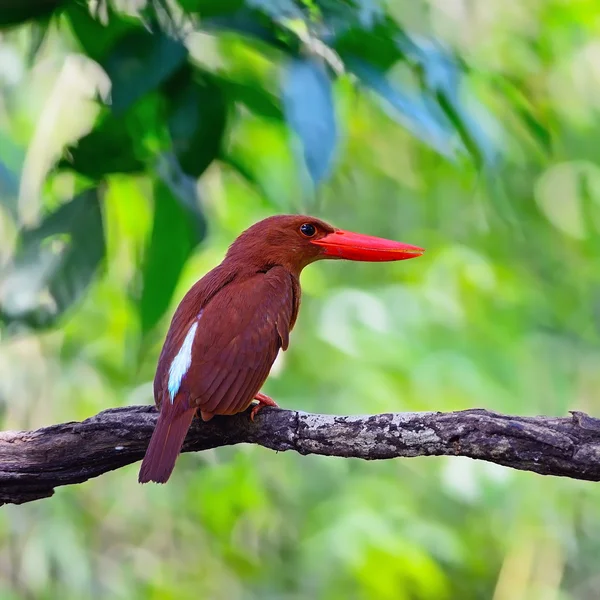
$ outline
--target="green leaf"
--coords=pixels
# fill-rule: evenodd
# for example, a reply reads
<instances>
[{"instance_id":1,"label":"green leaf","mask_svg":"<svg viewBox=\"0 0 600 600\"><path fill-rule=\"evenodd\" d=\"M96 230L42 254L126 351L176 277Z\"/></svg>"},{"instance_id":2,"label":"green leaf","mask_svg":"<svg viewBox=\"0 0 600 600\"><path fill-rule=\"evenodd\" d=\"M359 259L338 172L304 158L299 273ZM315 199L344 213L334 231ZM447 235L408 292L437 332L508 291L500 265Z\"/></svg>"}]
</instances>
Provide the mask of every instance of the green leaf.
<instances>
[{"instance_id":1,"label":"green leaf","mask_svg":"<svg viewBox=\"0 0 600 600\"><path fill-rule=\"evenodd\" d=\"M236 81L231 81L226 79L213 76L232 103L238 102L244 105L252 112L258 116L279 121L283 120L284 115L278 98L266 90L258 86Z\"/></svg>"},{"instance_id":2,"label":"green leaf","mask_svg":"<svg viewBox=\"0 0 600 600\"><path fill-rule=\"evenodd\" d=\"M0 28L9 27L32 20L40 20L44 18L49 18L51 14L68 0L2 0L0 8Z\"/></svg>"},{"instance_id":3,"label":"green leaf","mask_svg":"<svg viewBox=\"0 0 600 600\"><path fill-rule=\"evenodd\" d=\"M402 53L396 42L396 38L403 33L396 22L388 18L377 22L371 29L366 29L362 26L352 27L344 31L338 32L332 44L335 50L341 55L347 55L368 63L379 71L385 72L398 61L402 58Z\"/></svg>"},{"instance_id":4,"label":"green leaf","mask_svg":"<svg viewBox=\"0 0 600 600\"><path fill-rule=\"evenodd\" d=\"M259 40L277 48L284 50L290 50L290 45L282 39L283 29L277 26L277 23L259 11L245 7L240 10L230 14L220 14L202 19L201 25L203 30L210 31L230 31ZM297 40L294 35L293 41L295 41L297 47Z\"/></svg>"},{"instance_id":5,"label":"green leaf","mask_svg":"<svg viewBox=\"0 0 600 600\"><path fill-rule=\"evenodd\" d=\"M106 109L99 119L97 124L91 132L83 137L72 147L68 148L68 158L62 159L59 163L59 168L70 168L94 180L98 180L111 173L130 173L139 172L144 169L144 162L138 154L133 138L129 129L127 116L116 117Z\"/></svg>"},{"instance_id":6,"label":"green leaf","mask_svg":"<svg viewBox=\"0 0 600 600\"><path fill-rule=\"evenodd\" d=\"M346 33L352 29L357 33L363 32L366 33L370 32L378 26L386 25L386 15L384 10L383 3L377 0L355 0L351 2L341 2L338 0L319 0L318 7L323 21L329 31L335 32L335 36L339 36L342 33ZM396 26L395 22L389 18L390 23ZM310 2L313 7L313 11L315 5Z\"/></svg>"},{"instance_id":7,"label":"green leaf","mask_svg":"<svg viewBox=\"0 0 600 600\"><path fill-rule=\"evenodd\" d=\"M305 164L313 181L317 184L330 174L337 142L337 128L331 82L323 66L314 60L307 59L289 61L284 75L283 96L285 115L290 126L298 137L302 145Z\"/></svg>"},{"instance_id":8,"label":"green leaf","mask_svg":"<svg viewBox=\"0 0 600 600\"><path fill-rule=\"evenodd\" d=\"M179 3L182 9L187 12L194 12L199 14L201 18L207 18L209 17L233 13L243 8L244 4L244 0L179 0Z\"/></svg>"},{"instance_id":9,"label":"green leaf","mask_svg":"<svg viewBox=\"0 0 600 600\"><path fill-rule=\"evenodd\" d=\"M103 62L103 66L112 82L112 110L117 114L121 114L125 111L136 101L149 92L155 89L170 77L182 64L187 59L187 49L181 41L171 38L161 32L151 33L144 31L134 31L118 41L107 59Z\"/></svg>"},{"instance_id":10,"label":"green leaf","mask_svg":"<svg viewBox=\"0 0 600 600\"><path fill-rule=\"evenodd\" d=\"M346 63L347 68L355 74L363 84L375 91L384 101L383 106L390 116L417 137L446 157L454 159L463 147L450 121L437 103L429 97L412 90L405 91L390 83L383 73L371 65L363 61L347 58Z\"/></svg>"},{"instance_id":11,"label":"green leaf","mask_svg":"<svg viewBox=\"0 0 600 600\"><path fill-rule=\"evenodd\" d=\"M187 174L199 177L219 154L226 126L228 105L226 97L221 86L213 79L207 77L197 82L191 69L186 68L166 86L170 91L168 126L173 144L173 149L183 169Z\"/></svg>"},{"instance_id":12,"label":"green leaf","mask_svg":"<svg viewBox=\"0 0 600 600\"><path fill-rule=\"evenodd\" d=\"M421 70L424 87L439 98L440 103L471 153L478 161L488 164L494 163L499 153L495 142L482 126L482 120L492 120L491 116L475 98L470 98L470 106L465 105L463 94L467 93L462 87L464 75L458 62L452 54L433 41L415 36L402 35L397 38L397 42L406 59ZM476 105L478 114L474 119L473 112Z\"/></svg>"},{"instance_id":13,"label":"green leaf","mask_svg":"<svg viewBox=\"0 0 600 600\"><path fill-rule=\"evenodd\" d=\"M74 34L87 56L97 61L102 61L107 55L119 39L123 38L129 32L141 29L139 19L130 18L115 12L111 5L107 3L107 24L102 23L92 15L86 5L71 1L66 8L65 13Z\"/></svg>"},{"instance_id":14,"label":"green leaf","mask_svg":"<svg viewBox=\"0 0 600 600\"><path fill-rule=\"evenodd\" d=\"M96 181L111 173L133 173L143 171L150 163L155 161L160 151L170 143L164 122L164 100L159 93L147 95L122 115L116 115L106 108L101 112L94 129L66 151L67 157L59 161L59 168L70 168Z\"/></svg>"},{"instance_id":15,"label":"green leaf","mask_svg":"<svg viewBox=\"0 0 600 600\"><path fill-rule=\"evenodd\" d=\"M526 92L518 81L511 81L510 77L502 76L496 76L491 79L496 92L509 104L511 108L520 119L525 128L536 142L542 148L544 152L550 153L553 148L552 125L552 120L548 118L544 120L537 117L535 113L535 109L531 101L526 97Z\"/></svg>"},{"instance_id":16,"label":"green leaf","mask_svg":"<svg viewBox=\"0 0 600 600\"><path fill-rule=\"evenodd\" d=\"M159 167L161 178L156 181L154 187L154 196L155 204L153 229L146 253L143 269L142 294L139 307L142 332L147 333L155 326L168 309L183 267L196 246L205 236L206 224L198 202L195 181L181 172L174 157L168 155Z\"/></svg>"},{"instance_id":17,"label":"green leaf","mask_svg":"<svg viewBox=\"0 0 600 600\"><path fill-rule=\"evenodd\" d=\"M71 306L80 299L91 283L105 253L104 231L98 190L94 188L83 192L44 219L39 227L24 231L20 237L19 249L13 261L0 276L0 318L7 322L23 322L37 328L50 325Z\"/></svg>"}]
</instances>

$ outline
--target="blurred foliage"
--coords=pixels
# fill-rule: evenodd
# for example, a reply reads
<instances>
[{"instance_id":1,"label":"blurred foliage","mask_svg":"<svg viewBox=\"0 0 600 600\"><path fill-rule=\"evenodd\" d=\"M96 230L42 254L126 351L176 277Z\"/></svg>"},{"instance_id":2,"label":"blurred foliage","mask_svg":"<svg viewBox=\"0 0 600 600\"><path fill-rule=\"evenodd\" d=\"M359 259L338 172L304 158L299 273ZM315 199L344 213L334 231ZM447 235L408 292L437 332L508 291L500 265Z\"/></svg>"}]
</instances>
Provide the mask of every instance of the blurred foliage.
<instances>
[{"instance_id":1,"label":"blurred foliage","mask_svg":"<svg viewBox=\"0 0 600 600\"><path fill-rule=\"evenodd\" d=\"M600 174L597 151L600 87L600 8L591 0L476 2L344 0L212 0L96 1L0 0L0 419L2 429L30 428L87 417L109 406L150 402L153 373L172 310L192 283L221 259L229 243L246 225L275 212L310 212L343 227L423 245L427 255L402 265L316 264L303 273L303 306L289 351L278 360L265 389L284 407L335 413L457 409L478 406L505 412L565 414L570 408L600 414L600 268ZM545 478L460 459L420 459L369 463L272 453L259 447L234 447L182 457L168 486L137 486L136 465L55 494L54 498L0 512L0 598L423 599L463 598L587 600L599 597L600 493L594 484Z\"/></svg>"}]
</instances>

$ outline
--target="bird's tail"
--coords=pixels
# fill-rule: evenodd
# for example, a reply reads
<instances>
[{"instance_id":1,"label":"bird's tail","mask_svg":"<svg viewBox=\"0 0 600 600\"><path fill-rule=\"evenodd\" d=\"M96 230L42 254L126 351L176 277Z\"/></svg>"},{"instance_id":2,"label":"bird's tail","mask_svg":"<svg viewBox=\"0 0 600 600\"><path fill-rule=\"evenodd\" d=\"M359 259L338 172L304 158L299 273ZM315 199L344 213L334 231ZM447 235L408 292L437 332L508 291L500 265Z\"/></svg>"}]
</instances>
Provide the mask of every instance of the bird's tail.
<instances>
[{"instance_id":1,"label":"bird's tail","mask_svg":"<svg viewBox=\"0 0 600 600\"><path fill-rule=\"evenodd\" d=\"M162 403L157 423L141 466L138 479L141 484L151 481L158 483L164 483L169 479L196 411L196 407L186 408L176 398L173 403L168 399Z\"/></svg>"}]
</instances>

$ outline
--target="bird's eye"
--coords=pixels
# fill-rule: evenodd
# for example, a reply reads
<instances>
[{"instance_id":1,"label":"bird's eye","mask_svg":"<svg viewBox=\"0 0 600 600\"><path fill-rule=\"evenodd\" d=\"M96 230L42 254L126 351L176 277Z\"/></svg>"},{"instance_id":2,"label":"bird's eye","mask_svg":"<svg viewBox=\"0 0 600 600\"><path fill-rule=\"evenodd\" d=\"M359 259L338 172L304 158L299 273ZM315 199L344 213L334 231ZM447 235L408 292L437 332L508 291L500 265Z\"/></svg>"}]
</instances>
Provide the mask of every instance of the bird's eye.
<instances>
[{"instance_id":1,"label":"bird's eye","mask_svg":"<svg viewBox=\"0 0 600 600\"><path fill-rule=\"evenodd\" d=\"M315 226L309 223L305 223L300 226L300 232L306 237L312 237L316 234L316 230Z\"/></svg>"}]
</instances>

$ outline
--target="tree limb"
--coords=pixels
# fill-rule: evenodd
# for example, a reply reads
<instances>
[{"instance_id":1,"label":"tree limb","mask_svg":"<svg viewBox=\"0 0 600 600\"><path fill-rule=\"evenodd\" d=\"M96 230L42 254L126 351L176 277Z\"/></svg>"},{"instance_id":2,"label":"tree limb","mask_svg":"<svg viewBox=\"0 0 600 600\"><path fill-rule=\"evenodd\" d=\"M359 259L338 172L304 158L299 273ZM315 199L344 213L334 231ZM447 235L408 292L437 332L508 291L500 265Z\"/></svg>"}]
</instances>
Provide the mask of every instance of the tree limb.
<instances>
[{"instance_id":1,"label":"tree limb","mask_svg":"<svg viewBox=\"0 0 600 600\"><path fill-rule=\"evenodd\" d=\"M479 409L447 413L400 413L365 416L334 416L264 408L252 424L247 412L230 417L216 417L206 424L196 418L184 443L184 453L240 443L253 443L278 451L294 450L304 455L308 454L375 459L437 455L464 456L543 474L600 482L600 420L576 411L568 418L506 416ZM51 496L55 487L79 483L137 461L143 457L158 415L152 406L134 406L107 410L82 422L59 424L32 431L17 432L13 431L0 432L0 504L11 503L18 504Z\"/></svg>"}]
</instances>

